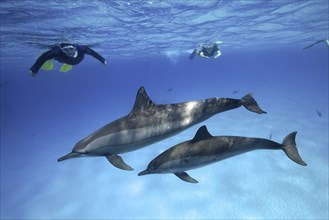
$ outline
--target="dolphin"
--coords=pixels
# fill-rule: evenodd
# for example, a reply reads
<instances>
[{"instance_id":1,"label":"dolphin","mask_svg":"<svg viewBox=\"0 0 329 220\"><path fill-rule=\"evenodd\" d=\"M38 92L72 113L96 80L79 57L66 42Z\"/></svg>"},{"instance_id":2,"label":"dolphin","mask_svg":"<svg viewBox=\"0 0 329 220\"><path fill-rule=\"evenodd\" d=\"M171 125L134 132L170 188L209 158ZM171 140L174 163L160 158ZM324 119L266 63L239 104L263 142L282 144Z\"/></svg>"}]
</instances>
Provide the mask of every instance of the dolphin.
<instances>
[{"instance_id":1,"label":"dolphin","mask_svg":"<svg viewBox=\"0 0 329 220\"><path fill-rule=\"evenodd\" d=\"M174 135L221 112L237 108L243 106L250 111L261 114L266 112L262 110L254 99L250 94L245 95L242 99L222 98L211 98L203 100L186 102L174 104L158 105L151 100L142 86L137 93L133 108L129 114L112 122L97 130L85 138L79 141L74 147L72 152L58 159L58 161L84 156L105 156L111 164L118 168L125 170L133 170L130 166L126 164L118 154L124 153L136 150Z\"/></svg>"},{"instance_id":2,"label":"dolphin","mask_svg":"<svg viewBox=\"0 0 329 220\"><path fill-rule=\"evenodd\" d=\"M172 147L162 153L150 162L146 170L143 171L138 174L139 176L143 175L152 174L173 173L182 180L191 183L196 183L198 182L184 171L197 168L241 154L249 151L261 149L283 150L290 159L300 165L305 166L307 165L301 158L296 147L295 138L297 132L293 132L287 135L281 144L267 139L259 138L242 137L234 136L212 136L207 130L206 126L202 126L198 130L195 136L192 140L186 141Z\"/></svg>"}]
</instances>

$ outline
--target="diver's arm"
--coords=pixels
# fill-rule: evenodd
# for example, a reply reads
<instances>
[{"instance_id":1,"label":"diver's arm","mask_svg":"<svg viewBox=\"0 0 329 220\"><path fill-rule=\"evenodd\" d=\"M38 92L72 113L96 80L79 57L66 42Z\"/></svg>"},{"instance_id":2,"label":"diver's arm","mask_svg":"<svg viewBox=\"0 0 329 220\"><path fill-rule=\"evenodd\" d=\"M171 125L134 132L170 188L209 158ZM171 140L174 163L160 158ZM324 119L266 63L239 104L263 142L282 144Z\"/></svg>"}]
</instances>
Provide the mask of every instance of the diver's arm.
<instances>
[{"instance_id":1,"label":"diver's arm","mask_svg":"<svg viewBox=\"0 0 329 220\"><path fill-rule=\"evenodd\" d=\"M213 58L216 59L220 56L221 56L221 52L218 50L217 49L215 57Z\"/></svg>"},{"instance_id":2,"label":"diver's arm","mask_svg":"<svg viewBox=\"0 0 329 220\"><path fill-rule=\"evenodd\" d=\"M54 49L50 50L44 53L39 57L38 57L36 61L30 69L31 74L34 75L38 72L42 65L48 60L53 59L56 55L56 53L57 49Z\"/></svg>"},{"instance_id":3,"label":"diver's arm","mask_svg":"<svg viewBox=\"0 0 329 220\"><path fill-rule=\"evenodd\" d=\"M199 56L205 58L210 58L208 56L204 55L205 54L201 51L199 54Z\"/></svg>"},{"instance_id":4,"label":"diver's arm","mask_svg":"<svg viewBox=\"0 0 329 220\"><path fill-rule=\"evenodd\" d=\"M99 54L90 48L86 46L79 46L82 47L85 53L90 55L97 59L104 64L107 64L106 60Z\"/></svg>"}]
</instances>

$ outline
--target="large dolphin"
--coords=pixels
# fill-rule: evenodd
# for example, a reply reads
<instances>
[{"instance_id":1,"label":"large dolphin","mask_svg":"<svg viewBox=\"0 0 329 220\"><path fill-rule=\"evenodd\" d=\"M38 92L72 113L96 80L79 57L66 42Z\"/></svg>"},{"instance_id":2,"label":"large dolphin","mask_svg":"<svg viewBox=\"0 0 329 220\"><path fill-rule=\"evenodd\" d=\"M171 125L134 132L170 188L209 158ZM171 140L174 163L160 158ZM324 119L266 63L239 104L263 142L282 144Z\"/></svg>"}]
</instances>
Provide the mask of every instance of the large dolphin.
<instances>
[{"instance_id":1,"label":"large dolphin","mask_svg":"<svg viewBox=\"0 0 329 220\"><path fill-rule=\"evenodd\" d=\"M293 132L287 135L281 144L267 139L231 136L219 136L215 137L210 134L205 126L200 127L195 136L192 140L186 141L172 147L162 153L150 162L147 169L138 174L139 176L148 174L165 173L173 173L182 180L192 183L197 183L198 181L188 175L185 171L188 170L204 166L231 157L250 151L260 149L283 150L290 159L303 166L307 165L301 158L296 147L295 138L297 132Z\"/></svg>"},{"instance_id":2,"label":"large dolphin","mask_svg":"<svg viewBox=\"0 0 329 220\"><path fill-rule=\"evenodd\" d=\"M250 111L258 113L264 113L250 94L248 94L241 99L223 98L213 98L197 101L193 101L175 104L159 105L155 104L149 97L142 86L138 91L133 108L129 114L104 126L80 141L74 147L72 152L58 159L58 161L62 161L71 158L83 156L105 156L111 164L118 168L126 170L133 170L130 166L126 164L118 154L133 151L154 143L174 135L192 126L205 120L218 113L243 106Z\"/></svg>"}]
</instances>

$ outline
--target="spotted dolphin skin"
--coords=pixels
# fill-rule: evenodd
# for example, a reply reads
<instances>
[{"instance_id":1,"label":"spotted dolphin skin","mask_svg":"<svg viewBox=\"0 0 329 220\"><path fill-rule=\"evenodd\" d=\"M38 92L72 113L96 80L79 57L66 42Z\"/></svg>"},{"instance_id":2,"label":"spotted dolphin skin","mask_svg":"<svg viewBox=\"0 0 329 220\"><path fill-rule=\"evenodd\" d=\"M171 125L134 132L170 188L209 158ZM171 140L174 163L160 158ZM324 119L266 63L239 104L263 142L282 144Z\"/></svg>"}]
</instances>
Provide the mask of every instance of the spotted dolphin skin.
<instances>
[{"instance_id":1,"label":"spotted dolphin skin","mask_svg":"<svg viewBox=\"0 0 329 220\"><path fill-rule=\"evenodd\" d=\"M133 108L129 114L104 126L80 141L74 147L72 152L58 159L58 161L84 156L105 156L111 164L118 168L125 170L133 170L130 166L126 164L118 154L124 153L136 150L174 135L221 112L237 108L243 106L250 111L258 113L266 113L258 105L249 93L241 99L223 98L213 98L197 101L193 101L175 104L159 105L155 104L149 97L142 86L138 91Z\"/></svg>"},{"instance_id":2,"label":"spotted dolphin skin","mask_svg":"<svg viewBox=\"0 0 329 220\"><path fill-rule=\"evenodd\" d=\"M147 169L138 174L139 176L149 174L173 173L178 177L184 181L192 183L197 183L198 181L188 175L185 171L203 166L250 151L260 149L283 150L290 159L300 165L305 166L307 165L301 158L296 147L295 138L297 132L293 132L287 135L281 144L275 142L267 139L231 136L219 136L215 137L210 134L205 126L201 126L193 139L179 144L163 152L149 163Z\"/></svg>"}]
</instances>

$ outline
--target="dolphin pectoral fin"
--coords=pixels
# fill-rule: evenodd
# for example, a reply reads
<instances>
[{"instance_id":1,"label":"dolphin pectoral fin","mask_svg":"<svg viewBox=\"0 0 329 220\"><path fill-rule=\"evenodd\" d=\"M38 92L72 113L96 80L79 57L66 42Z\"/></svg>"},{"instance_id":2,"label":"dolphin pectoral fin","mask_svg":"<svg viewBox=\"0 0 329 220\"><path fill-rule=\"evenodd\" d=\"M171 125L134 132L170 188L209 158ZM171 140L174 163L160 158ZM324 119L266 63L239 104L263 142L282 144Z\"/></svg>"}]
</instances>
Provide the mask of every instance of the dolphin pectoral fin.
<instances>
[{"instance_id":1,"label":"dolphin pectoral fin","mask_svg":"<svg viewBox=\"0 0 329 220\"><path fill-rule=\"evenodd\" d=\"M110 155L106 155L106 157L111 164L116 167L120 169L127 170L133 170L133 168L126 164L120 156L116 155L108 154Z\"/></svg>"},{"instance_id":2,"label":"dolphin pectoral fin","mask_svg":"<svg viewBox=\"0 0 329 220\"><path fill-rule=\"evenodd\" d=\"M198 181L190 176L185 172L177 172L175 173L174 173L177 177L184 181L191 183L198 183Z\"/></svg>"}]
</instances>

